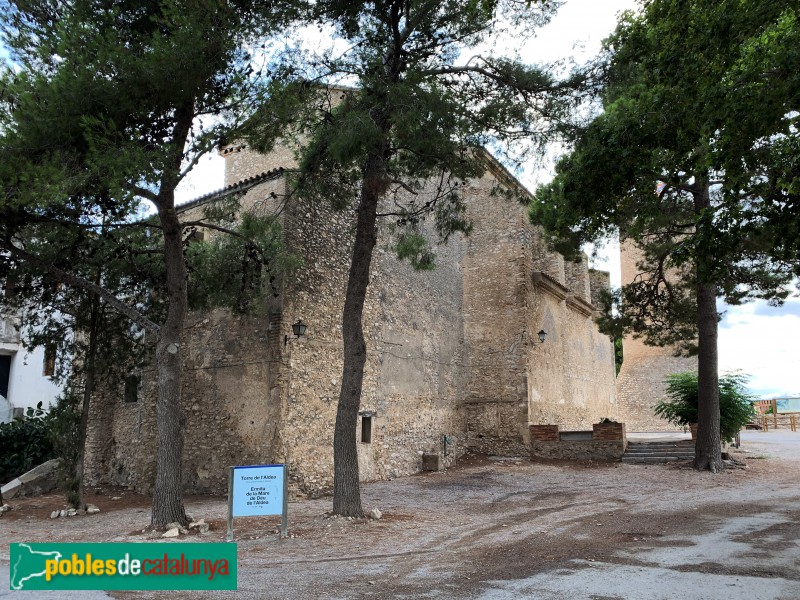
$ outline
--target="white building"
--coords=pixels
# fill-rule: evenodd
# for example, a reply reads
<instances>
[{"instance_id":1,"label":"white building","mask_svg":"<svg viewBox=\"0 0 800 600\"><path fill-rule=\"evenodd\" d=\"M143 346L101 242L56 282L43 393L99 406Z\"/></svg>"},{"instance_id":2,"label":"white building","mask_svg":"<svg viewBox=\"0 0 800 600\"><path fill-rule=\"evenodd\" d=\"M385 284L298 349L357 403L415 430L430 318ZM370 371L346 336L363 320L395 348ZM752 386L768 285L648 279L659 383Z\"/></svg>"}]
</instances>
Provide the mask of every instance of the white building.
<instances>
[{"instance_id":1,"label":"white building","mask_svg":"<svg viewBox=\"0 0 800 600\"><path fill-rule=\"evenodd\" d=\"M0 313L0 422L8 422L16 416L22 416L28 407L34 407L41 401L44 408L52 404L62 389L51 379L55 369L55 355L38 346L31 352L27 351L21 343L18 317Z\"/></svg>"}]
</instances>

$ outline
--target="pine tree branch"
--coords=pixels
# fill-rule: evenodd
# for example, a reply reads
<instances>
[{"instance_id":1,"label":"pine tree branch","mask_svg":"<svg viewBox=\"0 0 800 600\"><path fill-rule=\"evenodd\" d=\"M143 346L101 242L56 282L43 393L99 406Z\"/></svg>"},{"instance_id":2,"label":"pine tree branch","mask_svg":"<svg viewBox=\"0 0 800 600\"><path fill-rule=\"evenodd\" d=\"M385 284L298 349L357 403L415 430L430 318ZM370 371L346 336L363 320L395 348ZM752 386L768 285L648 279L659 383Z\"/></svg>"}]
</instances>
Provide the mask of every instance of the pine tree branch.
<instances>
[{"instance_id":1,"label":"pine tree branch","mask_svg":"<svg viewBox=\"0 0 800 600\"><path fill-rule=\"evenodd\" d=\"M131 187L131 191L136 194L156 204L158 199L157 195L152 191L147 189L140 186L135 185Z\"/></svg>"},{"instance_id":2,"label":"pine tree branch","mask_svg":"<svg viewBox=\"0 0 800 600\"><path fill-rule=\"evenodd\" d=\"M15 256L45 271L56 280L91 292L102 298L117 311L131 319L135 323L147 330L159 334L160 326L149 319L136 309L126 304L109 291L87 279L70 273L51 264L39 257L25 251L7 240L0 240L0 247Z\"/></svg>"}]
</instances>

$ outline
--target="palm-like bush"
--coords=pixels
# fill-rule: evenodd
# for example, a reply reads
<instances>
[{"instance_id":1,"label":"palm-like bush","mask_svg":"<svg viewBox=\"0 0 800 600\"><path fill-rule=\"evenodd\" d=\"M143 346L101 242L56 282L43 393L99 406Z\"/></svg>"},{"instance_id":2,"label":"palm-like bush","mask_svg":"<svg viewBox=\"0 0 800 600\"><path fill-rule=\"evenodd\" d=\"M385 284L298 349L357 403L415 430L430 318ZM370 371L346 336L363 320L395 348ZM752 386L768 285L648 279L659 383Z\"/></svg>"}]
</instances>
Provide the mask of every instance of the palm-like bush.
<instances>
[{"instance_id":1,"label":"palm-like bush","mask_svg":"<svg viewBox=\"0 0 800 600\"><path fill-rule=\"evenodd\" d=\"M747 392L746 384L749 377L742 373L736 372L722 375L719 379L720 421L720 436L723 441L731 442L740 430L755 414L753 403L754 397ZM684 372L668 376L666 380L668 400L660 401L655 408L655 414L678 426L686 426L697 422L698 404L698 376L696 372Z\"/></svg>"}]
</instances>

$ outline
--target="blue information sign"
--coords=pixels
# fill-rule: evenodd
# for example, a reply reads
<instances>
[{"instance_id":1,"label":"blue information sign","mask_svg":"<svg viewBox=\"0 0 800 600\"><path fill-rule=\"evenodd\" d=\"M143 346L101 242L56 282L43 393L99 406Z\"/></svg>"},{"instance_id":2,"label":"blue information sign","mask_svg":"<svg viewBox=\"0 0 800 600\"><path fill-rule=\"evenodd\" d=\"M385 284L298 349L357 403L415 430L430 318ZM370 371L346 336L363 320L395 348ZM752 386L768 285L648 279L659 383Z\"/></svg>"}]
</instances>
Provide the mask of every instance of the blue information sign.
<instances>
[{"instance_id":1,"label":"blue information sign","mask_svg":"<svg viewBox=\"0 0 800 600\"><path fill-rule=\"evenodd\" d=\"M233 541L233 517L245 516L281 515L280 536L284 538L288 536L288 488L287 469L286 465L276 465L228 466L228 496L227 541Z\"/></svg>"},{"instance_id":2,"label":"blue information sign","mask_svg":"<svg viewBox=\"0 0 800 600\"><path fill-rule=\"evenodd\" d=\"M282 515L284 511L284 465L256 465L252 466L237 466L233 468L233 485L232 516L243 516Z\"/></svg>"}]
</instances>

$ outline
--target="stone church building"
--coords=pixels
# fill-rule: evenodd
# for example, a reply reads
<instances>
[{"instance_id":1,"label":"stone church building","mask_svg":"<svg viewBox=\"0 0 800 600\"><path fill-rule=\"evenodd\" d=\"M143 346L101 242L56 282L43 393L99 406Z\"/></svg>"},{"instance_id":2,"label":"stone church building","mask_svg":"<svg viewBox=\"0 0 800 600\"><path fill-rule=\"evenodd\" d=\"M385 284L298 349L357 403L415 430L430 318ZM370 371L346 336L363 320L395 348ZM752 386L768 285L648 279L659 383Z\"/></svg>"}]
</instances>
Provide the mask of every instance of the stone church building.
<instances>
[{"instance_id":1,"label":"stone church building","mask_svg":"<svg viewBox=\"0 0 800 600\"><path fill-rule=\"evenodd\" d=\"M562 429L587 429L603 418L618 419L613 346L608 337L599 333L593 320L598 292L609 285L608 273L587 270L586 262L572 263L546 249L540 231L529 223L524 205L491 191L496 184L518 189L522 186L487 154L488 169L483 178L468 182L461 191L475 228L469 237L456 236L438 249L434 271L417 272L396 257L390 246L390 231L382 230L375 251L364 321L368 352L358 428L360 475L363 480L387 479L420 471L423 452L438 452L446 465L468 449L501 454L526 454L529 424L559 424ZM341 316L353 234L350 214L294 199L280 212L286 247L302 259L302 266L282 279L277 297L266 299L252 315L236 315L224 310L192 314L186 324L183 400L187 420L183 478L187 491L224 492L228 465L288 463L294 490L314 495L332 489L333 433L342 362ZM93 400L87 444L87 476L89 483L115 483L148 493L154 480L156 459L155 372L143 371L137 387ZM225 147L226 189L181 207L188 221L206 203L230 191L244 193L243 206L277 209L288 188L282 169L294 164L286 149L262 156L242 146ZM285 341L298 318L308 325L301 339ZM547 334L543 344L536 335L541 329Z\"/></svg>"}]
</instances>

